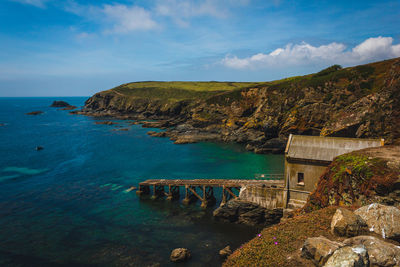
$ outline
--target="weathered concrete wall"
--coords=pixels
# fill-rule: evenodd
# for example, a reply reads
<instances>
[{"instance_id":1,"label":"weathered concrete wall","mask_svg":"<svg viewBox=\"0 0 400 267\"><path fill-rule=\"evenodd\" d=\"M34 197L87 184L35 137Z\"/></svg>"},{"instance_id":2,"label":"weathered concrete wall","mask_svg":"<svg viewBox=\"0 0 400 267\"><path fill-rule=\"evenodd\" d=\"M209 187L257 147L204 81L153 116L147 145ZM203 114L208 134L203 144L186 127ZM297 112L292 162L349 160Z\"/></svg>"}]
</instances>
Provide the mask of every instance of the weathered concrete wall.
<instances>
[{"instance_id":1,"label":"weathered concrete wall","mask_svg":"<svg viewBox=\"0 0 400 267\"><path fill-rule=\"evenodd\" d=\"M296 190L311 192L316 188L316 185L320 177L325 171L328 165L329 164L319 164L307 162L303 162L289 161L286 158L285 163L285 175L286 179L285 182L285 187L287 187L287 183L290 183L288 188ZM304 173L304 184L298 184L298 173Z\"/></svg>"},{"instance_id":2,"label":"weathered concrete wall","mask_svg":"<svg viewBox=\"0 0 400 267\"><path fill-rule=\"evenodd\" d=\"M265 186L247 186L242 188L239 195L240 199L242 199L259 205L267 209L282 208L284 203L283 200L283 188L273 188Z\"/></svg>"}]
</instances>

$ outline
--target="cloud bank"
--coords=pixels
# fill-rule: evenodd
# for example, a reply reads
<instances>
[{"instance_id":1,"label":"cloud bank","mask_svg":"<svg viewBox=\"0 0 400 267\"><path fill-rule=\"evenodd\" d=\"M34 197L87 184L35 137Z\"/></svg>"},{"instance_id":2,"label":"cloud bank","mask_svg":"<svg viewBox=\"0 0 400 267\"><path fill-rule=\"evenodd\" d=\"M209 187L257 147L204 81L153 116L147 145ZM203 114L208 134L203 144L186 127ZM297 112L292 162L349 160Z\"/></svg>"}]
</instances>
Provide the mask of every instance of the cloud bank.
<instances>
[{"instance_id":1,"label":"cloud bank","mask_svg":"<svg viewBox=\"0 0 400 267\"><path fill-rule=\"evenodd\" d=\"M270 68L307 65L312 64L340 64L344 65L357 64L361 64L370 61L377 61L396 57L400 57L400 44L394 45L392 37L380 37L370 38L349 50L344 44L334 42L326 45L317 46L313 46L305 42L298 44L289 44L282 48L278 48L268 54L260 53L254 55L250 57L238 58L237 56L227 55L220 63L227 67L237 69L251 69Z\"/></svg>"}]
</instances>

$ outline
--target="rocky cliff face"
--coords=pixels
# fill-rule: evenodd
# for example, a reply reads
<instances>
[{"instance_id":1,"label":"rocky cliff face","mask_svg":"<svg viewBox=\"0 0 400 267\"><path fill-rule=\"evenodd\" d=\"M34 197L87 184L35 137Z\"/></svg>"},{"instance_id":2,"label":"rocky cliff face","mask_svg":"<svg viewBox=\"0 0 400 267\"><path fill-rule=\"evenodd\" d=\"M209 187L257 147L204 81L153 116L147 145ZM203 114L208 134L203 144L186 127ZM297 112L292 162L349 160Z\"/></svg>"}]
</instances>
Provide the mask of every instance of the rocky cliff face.
<instances>
[{"instance_id":1,"label":"rocky cliff face","mask_svg":"<svg viewBox=\"0 0 400 267\"><path fill-rule=\"evenodd\" d=\"M400 143L400 58L390 60L344 69L334 66L315 74L266 83L254 84L242 88L226 91L209 89L205 91L195 91L180 89L161 90L156 88L139 88L129 89L129 84L96 94L87 100L81 114L103 116L108 115L131 119L150 119L160 121L157 126L167 129L165 135L179 143L185 143L209 140L233 142L246 144L246 148L257 153L282 152L289 133L298 134L368 138L379 137L385 138L386 143Z\"/></svg>"}]
</instances>

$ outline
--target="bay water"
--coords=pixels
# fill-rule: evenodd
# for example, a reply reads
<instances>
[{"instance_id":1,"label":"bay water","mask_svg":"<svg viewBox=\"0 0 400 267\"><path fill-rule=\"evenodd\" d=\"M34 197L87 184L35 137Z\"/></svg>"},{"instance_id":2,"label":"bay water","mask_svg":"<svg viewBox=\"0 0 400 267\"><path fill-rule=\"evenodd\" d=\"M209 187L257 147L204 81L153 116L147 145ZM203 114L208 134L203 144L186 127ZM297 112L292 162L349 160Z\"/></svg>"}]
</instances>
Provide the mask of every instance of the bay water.
<instances>
[{"instance_id":1,"label":"bay water","mask_svg":"<svg viewBox=\"0 0 400 267\"><path fill-rule=\"evenodd\" d=\"M193 256L191 260L177 266L221 266L218 251L228 245L233 249L255 236L259 228L216 222L212 217L213 208L202 210L198 205L182 206L179 201L171 203L163 200L140 200L130 188L147 179L184 179L207 178L233 179L242 178L250 179L261 173L283 173L283 155L258 155L244 150L242 146L222 143L207 143L175 145L169 139L150 137L145 133L150 130L126 121L113 120L116 125L100 125L94 123L103 119L71 114L67 111L49 107L54 100L63 100L73 105L82 106L87 98L83 97L68 98L0 98L0 266L147 266L158 263L162 266L176 266L168 260L172 249L179 247L190 248ZM41 115L31 116L25 114L37 110L44 111ZM44 150L35 150L40 145ZM126 127L129 131L119 131Z\"/></svg>"}]
</instances>

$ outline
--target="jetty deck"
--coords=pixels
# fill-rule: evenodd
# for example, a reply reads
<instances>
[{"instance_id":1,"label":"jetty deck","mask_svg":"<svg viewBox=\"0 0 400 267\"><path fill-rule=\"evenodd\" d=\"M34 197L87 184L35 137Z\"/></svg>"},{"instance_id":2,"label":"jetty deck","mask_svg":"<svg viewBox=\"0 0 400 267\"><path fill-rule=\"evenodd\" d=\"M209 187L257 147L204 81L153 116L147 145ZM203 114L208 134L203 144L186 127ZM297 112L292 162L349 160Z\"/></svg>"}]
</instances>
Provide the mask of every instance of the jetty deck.
<instances>
[{"instance_id":1,"label":"jetty deck","mask_svg":"<svg viewBox=\"0 0 400 267\"><path fill-rule=\"evenodd\" d=\"M221 205L224 205L230 198L238 198L241 187L252 186L261 186L271 188L281 189L284 187L283 174L268 175L269 180L241 179L150 179L139 183L139 187L137 193L139 196L152 194L152 199L156 199L164 197L168 200L172 200L179 199L180 195L180 187L183 187L185 191L185 197L182 202L184 204L188 204L199 200L203 203L200 205L204 208L211 205L215 204L216 200L214 196L214 188L222 188L222 200Z\"/></svg>"}]
</instances>

